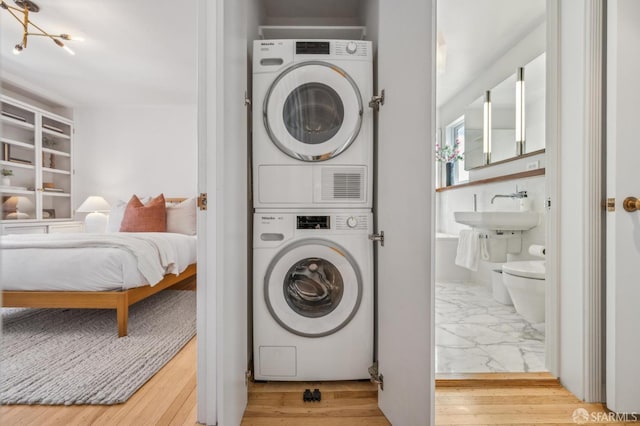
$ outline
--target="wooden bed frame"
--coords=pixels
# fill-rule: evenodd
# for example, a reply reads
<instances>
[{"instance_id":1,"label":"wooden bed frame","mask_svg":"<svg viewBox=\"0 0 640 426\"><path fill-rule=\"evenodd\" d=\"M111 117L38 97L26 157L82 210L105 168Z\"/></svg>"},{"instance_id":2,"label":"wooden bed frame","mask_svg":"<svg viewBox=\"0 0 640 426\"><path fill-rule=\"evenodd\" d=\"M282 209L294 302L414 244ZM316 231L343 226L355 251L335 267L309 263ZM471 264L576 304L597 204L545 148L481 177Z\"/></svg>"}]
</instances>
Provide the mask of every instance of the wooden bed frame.
<instances>
[{"instance_id":1,"label":"wooden bed frame","mask_svg":"<svg viewBox=\"0 0 640 426\"><path fill-rule=\"evenodd\" d=\"M118 329L118 337L127 336L128 318L128 307L156 293L196 276L197 270L196 263L190 265L179 275L168 274L154 286L147 285L140 287L119 291L92 292L74 291L2 291L2 307L31 308L69 308L92 309L116 309ZM187 198L164 198L169 203L179 203Z\"/></svg>"},{"instance_id":2,"label":"wooden bed frame","mask_svg":"<svg viewBox=\"0 0 640 426\"><path fill-rule=\"evenodd\" d=\"M196 276L197 270L196 263L190 265L178 276L171 274L167 275L153 287L148 285L121 291L92 292L72 291L3 291L2 307L41 308L70 308L93 309L116 309L118 328L118 337L127 336L128 312L128 307L148 297L183 281Z\"/></svg>"}]
</instances>

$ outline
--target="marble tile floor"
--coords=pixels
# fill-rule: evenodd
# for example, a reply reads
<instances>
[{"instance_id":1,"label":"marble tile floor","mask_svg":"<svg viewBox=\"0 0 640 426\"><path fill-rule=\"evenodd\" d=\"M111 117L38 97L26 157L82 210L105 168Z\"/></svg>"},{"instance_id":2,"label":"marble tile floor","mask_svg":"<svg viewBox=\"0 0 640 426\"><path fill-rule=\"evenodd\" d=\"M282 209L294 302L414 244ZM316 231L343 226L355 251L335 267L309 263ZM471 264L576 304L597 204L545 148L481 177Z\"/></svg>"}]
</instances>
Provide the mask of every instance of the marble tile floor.
<instances>
[{"instance_id":1,"label":"marble tile floor","mask_svg":"<svg viewBox=\"0 0 640 426\"><path fill-rule=\"evenodd\" d=\"M529 323L516 312L513 306L503 305L493 299L489 288L482 284L466 283L437 282L435 294L436 352L436 373L520 372L534 372L545 371L544 323L536 324Z\"/></svg>"}]
</instances>

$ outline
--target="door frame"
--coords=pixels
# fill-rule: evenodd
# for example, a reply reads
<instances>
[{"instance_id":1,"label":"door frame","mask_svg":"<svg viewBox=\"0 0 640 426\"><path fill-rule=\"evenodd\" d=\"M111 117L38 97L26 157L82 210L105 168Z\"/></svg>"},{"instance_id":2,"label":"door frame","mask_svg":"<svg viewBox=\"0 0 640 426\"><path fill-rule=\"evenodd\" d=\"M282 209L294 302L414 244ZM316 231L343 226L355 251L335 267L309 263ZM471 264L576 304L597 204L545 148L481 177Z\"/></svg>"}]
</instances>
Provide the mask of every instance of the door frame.
<instances>
[{"instance_id":1,"label":"door frame","mask_svg":"<svg viewBox=\"0 0 640 426\"><path fill-rule=\"evenodd\" d=\"M548 179L555 183L548 186L551 207L549 219L557 231L548 241L550 252L556 249L555 265L551 262L549 273L555 283L553 290L558 297L550 312L558 312L559 331L548 336L557 343L557 358L552 357L550 368L568 390L588 402L602 401L603 392L602 343L603 312L602 303L602 230L600 204L602 177L601 151L604 142L599 128L589 124L601 119L602 88L600 82L586 84L601 72L602 38L603 0L547 0L549 34L556 43L548 45L556 59L555 76L547 76L548 86L557 96L553 103L549 103L547 136L558 142L548 155ZM215 153L223 139L216 138L218 121L223 117L223 111L217 111L215 102L208 103L222 88L222 63L215 49L220 49L223 41L223 2L199 0L198 36L199 40L199 77L198 122L199 156L198 187L200 192L216 188L217 181L214 173L205 180L207 156L215 157ZM199 254L199 261L198 331L198 421L209 424L216 424L216 383L216 332L223 324L217 324L215 311L217 287L223 283L213 274L207 275L206 264L215 268L215 243L217 239L215 197L210 197L208 214L200 213L198 234L204 236L199 247L205 250ZM566 308L575 303L581 308L579 315L572 317ZM583 234L577 241L586 243L586 249L574 244L561 244ZM575 99L585 100L583 109L575 113ZM206 252L206 240L212 241L212 252ZM572 174L578 174L577 182L570 179Z\"/></svg>"}]
</instances>

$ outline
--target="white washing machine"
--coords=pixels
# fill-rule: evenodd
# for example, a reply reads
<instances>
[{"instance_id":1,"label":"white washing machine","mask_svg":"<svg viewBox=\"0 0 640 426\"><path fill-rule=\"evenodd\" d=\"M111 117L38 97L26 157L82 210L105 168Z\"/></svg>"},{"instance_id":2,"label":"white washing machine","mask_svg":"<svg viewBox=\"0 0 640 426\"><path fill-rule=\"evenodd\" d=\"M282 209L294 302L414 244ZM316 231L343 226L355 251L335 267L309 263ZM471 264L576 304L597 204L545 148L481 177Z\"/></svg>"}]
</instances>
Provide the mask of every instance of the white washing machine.
<instances>
[{"instance_id":1,"label":"white washing machine","mask_svg":"<svg viewBox=\"0 0 640 426\"><path fill-rule=\"evenodd\" d=\"M254 40L253 65L253 176L255 208L367 208L372 206L373 112L369 105L373 88L372 46L370 41L326 40Z\"/></svg>"},{"instance_id":2,"label":"white washing machine","mask_svg":"<svg viewBox=\"0 0 640 426\"><path fill-rule=\"evenodd\" d=\"M327 380L352 380L369 378L368 370L373 358L373 276L372 265L373 247L367 236L372 231L372 214L367 210L354 210L349 213L320 211L296 213L282 211L254 213L254 266L253 305L254 377L258 380L286 381Z\"/></svg>"}]
</instances>

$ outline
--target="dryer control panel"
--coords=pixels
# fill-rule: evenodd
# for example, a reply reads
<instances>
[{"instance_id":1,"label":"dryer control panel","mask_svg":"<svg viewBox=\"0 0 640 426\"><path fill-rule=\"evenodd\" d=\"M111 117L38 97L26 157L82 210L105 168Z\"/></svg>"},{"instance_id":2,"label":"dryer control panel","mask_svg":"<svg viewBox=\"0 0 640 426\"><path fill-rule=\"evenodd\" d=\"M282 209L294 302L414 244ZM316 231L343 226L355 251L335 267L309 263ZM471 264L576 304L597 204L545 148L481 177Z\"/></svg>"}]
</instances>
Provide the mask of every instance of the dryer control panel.
<instances>
[{"instance_id":1,"label":"dryer control panel","mask_svg":"<svg viewBox=\"0 0 640 426\"><path fill-rule=\"evenodd\" d=\"M330 216L297 216L296 225L296 229L314 229L318 230L323 229L331 229L330 224Z\"/></svg>"}]
</instances>

